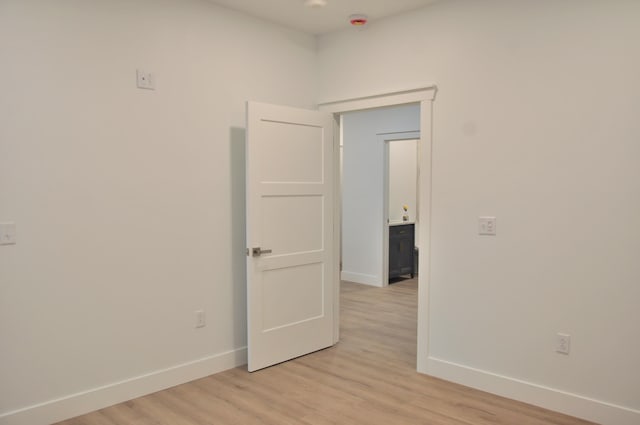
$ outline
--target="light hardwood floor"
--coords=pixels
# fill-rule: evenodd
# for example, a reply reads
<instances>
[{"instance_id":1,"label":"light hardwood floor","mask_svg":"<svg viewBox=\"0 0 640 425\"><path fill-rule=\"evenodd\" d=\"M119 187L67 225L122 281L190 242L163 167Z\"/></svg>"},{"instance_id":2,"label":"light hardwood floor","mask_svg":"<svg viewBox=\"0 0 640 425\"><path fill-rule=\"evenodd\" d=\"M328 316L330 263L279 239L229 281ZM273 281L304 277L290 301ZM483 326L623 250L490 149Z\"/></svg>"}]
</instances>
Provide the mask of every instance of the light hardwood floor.
<instances>
[{"instance_id":1,"label":"light hardwood floor","mask_svg":"<svg viewBox=\"0 0 640 425\"><path fill-rule=\"evenodd\" d=\"M188 425L267 424L271 425L306 424L343 424L391 425L395 424L462 425L502 424L507 425L583 425L591 423L426 376L415 372L417 287L416 279L410 279L380 289L346 282L342 284L341 307L341 342L336 346L251 374L243 366L59 423L59 425Z\"/></svg>"}]
</instances>

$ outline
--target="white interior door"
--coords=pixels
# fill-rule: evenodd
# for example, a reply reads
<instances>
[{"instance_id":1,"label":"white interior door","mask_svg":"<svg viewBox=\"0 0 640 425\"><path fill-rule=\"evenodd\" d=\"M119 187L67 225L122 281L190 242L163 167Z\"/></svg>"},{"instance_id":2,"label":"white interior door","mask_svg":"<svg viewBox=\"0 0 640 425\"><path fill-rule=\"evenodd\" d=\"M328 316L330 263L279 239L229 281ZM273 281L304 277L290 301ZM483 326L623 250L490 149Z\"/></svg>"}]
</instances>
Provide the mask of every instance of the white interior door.
<instances>
[{"instance_id":1,"label":"white interior door","mask_svg":"<svg viewBox=\"0 0 640 425\"><path fill-rule=\"evenodd\" d=\"M334 185L333 120L329 113L249 102L247 108L247 228L248 370L253 371L297 357L333 345L334 316L334 257L333 253Z\"/></svg>"}]
</instances>

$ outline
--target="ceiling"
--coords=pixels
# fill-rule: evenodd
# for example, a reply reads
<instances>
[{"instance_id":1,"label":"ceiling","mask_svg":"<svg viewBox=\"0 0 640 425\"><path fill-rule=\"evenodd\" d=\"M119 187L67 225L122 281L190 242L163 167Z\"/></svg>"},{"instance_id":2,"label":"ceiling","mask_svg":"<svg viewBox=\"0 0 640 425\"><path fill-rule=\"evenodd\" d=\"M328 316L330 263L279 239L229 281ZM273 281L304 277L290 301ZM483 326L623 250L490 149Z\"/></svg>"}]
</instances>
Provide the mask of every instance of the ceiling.
<instances>
[{"instance_id":1,"label":"ceiling","mask_svg":"<svg viewBox=\"0 0 640 425\"><path fill-rule=\"evenodd\" d=\"M316 7L312 8L305 5L306 0L208 0L219 5L255 16L284 26L311 34L318 35L349 27L349 16L353 14L367 14L370 24L381 18L398 14L420 8L439 0L327 0L326 7Z\"/></svg>"}]
</instances>

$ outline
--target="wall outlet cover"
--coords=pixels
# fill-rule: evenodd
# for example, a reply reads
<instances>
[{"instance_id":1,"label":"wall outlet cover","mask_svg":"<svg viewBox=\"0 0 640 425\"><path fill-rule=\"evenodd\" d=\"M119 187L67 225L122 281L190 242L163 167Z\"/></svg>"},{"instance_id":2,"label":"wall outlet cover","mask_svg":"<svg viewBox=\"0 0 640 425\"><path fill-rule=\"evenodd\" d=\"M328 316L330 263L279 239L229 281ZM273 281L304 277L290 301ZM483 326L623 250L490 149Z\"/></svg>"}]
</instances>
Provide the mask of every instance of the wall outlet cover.
<instances>
[{"instance_id":1,"label":"wall outlet cover","mask_svg":"<svg viewBox=\"0 0 640 425\"><path fill-rule=\"evenodd\" d=\"M571 336L567 334L559 333L556 336L556 352L568 355L570 351L570 344Z\"/></svg>"},{"instance_id":2,"label":"wall outlet cover","mask_svg":"<svg viewBox=\"0 0 640 425\"><path fill-rule=\"evenodd\" d=\"M195 311L195 326L196 328L200 328L206 326L206 319L204 310L199 310Z\"/></svg>"}]
</instances>

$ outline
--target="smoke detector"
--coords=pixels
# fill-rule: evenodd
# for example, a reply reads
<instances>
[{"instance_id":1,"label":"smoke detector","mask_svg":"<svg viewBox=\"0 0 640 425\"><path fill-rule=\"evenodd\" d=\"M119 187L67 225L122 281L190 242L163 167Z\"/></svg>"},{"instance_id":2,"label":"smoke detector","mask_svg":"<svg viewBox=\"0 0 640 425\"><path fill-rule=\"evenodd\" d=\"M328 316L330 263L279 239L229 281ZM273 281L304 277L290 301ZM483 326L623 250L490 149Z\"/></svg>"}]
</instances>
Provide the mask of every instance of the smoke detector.
<instances>
[{"instance_id":1,"label":"smoke detector","mask_svg":"<svg viewBox=\"0 0 640 425\"><path fill-rule=\"evenodd\" d=\"M306 0L305 3L306 6L312 8L319 8L323 7L327 5L327 0Z\"/></svg>"},{"instance_id":2,"label":"smoke detector","mask_svg":"<svg viewBox=\"0 0 640 425\"><path fill-rule=\"evenodd\" d=\"M366 25L368 20L368 19L367 15L361 14L354 14L348 17L351 25L355 27L362 27Z\"/></svg>"}]
</instances>

